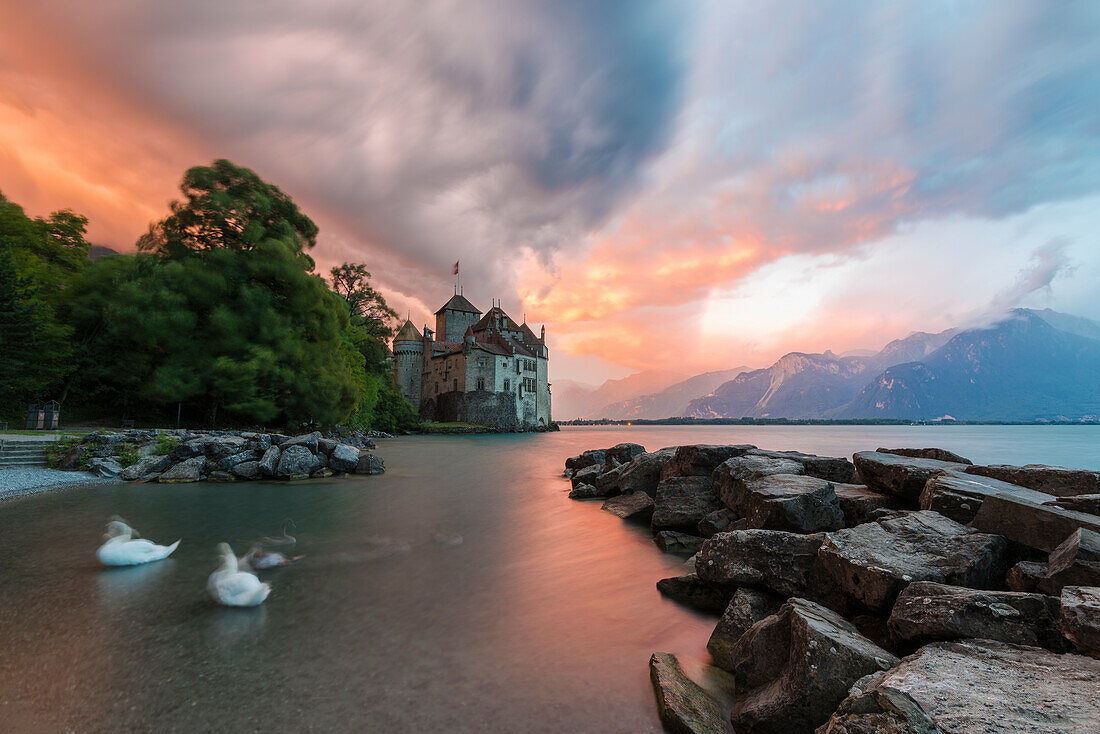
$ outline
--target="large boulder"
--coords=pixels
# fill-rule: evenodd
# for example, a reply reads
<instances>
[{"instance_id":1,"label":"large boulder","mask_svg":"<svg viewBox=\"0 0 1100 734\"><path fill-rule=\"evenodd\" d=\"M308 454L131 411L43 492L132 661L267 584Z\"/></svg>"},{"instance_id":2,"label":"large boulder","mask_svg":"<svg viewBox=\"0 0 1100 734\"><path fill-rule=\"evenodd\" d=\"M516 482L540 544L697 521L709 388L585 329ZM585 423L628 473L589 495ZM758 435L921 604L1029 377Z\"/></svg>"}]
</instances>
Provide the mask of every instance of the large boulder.
<instances>
[{"instance_id":1,"label":"large boulder","mask_svg":"<svg viewBox=\"0 0 1100 734\"><path fill-rule=\"evenodd\" d=\"M775 474L746 482L740 506L729 508L735 513L743 515L750 527L806 533L838 529L844 526L844 516L831 483L823 479L803 475L787 474Z\"/></svg>"},{"instance_id":2,"label":"large boulder","mask_svg":"<svg viewBox=\"0 0 1100 734\"><path fill-rule=\"evenodd\" d=\"M158 481L164 483L181 483L198 481L202 479L206 472L207 459L203 456L196 456L184 460L168 468L159 475Z\"/></svg>"},{"instance_id":3,"label":"large boulder","mask_svg":"<svg viewBox=\"0 0 1100 734\"><path fill-rule=\"evenodd\" d=\"M602 506L603 509L623 519L640 520L648 520L652 515L654 508L654 499L642 491L617 496L606 500Z\"/></svg>"},{"instance_id":4,"label":"large boulder","mask_svg":"<svg viewBox=\"0 0 1100 734\"><path fill-rule=\"evenodd\" d=\"M698 529L699 535L707 538L711 537L719 532L735 529L744 529L742 528L732 528L731 525L740 519L738 515L727 508L724 507L708 514L699 522Z\"/></svg>"},{"instance_id":5,"label":"large boulder","mask_svg":"<svg viewBox=\"0 0 1100 734\"><path fill-rule=\"evenodd\" d=\"M284 478L308 476L310 472L320 467L321 463L314 454L307 446L300 443L285 442L282 451L276 471L276 476Z\"/></svg>"},{"instance_id":6,"label":"large boulder","mask_svg":"<svg viewBox=\"0 0 1100 734\"><path fill-rule=\"evenodd\" d=\"M346 444L336 444L332 449L328 457L328 465L333 471L340 472L354 472L358 466L360 455L360 449Z\"/></svg>"},{"instance_id":7,"label":"large boulder","mask_svg":"<svg viewBox=\"0 0 1100 734\"><path fill-rule=\"evenodd\" d=\"M1000 585L1007 569L1006 555L1007 543L999 536L977 532L932 511L921 511L876 521L826 534L819 551L822 565L846 595L875 613L886 614L900 592L912 581L923 580L979 588L992 588Z\"/></svg>"},{"instance_id":8,"label":"large boulder","mask_svg":"<svg viewBox=\"0 0 1100 734\"><path fill-rule=\"evenodd\" d=\"M676 656L668 653L654 653L650 660L650 675L657 701L659 716L667 730L676 734L729 734L731 728L725 709L716 699L695 683L685 674Z\"/></svg>"},{"instance_id":9,"label":"large boulder","mask_svg":"<svg viewBox=\"0 0 1100 734\"><path fill-rule=\"evenodd\" d=\"M259 463L259 470L261 475L267 477L275 476L281 454L281 449L277 446L271 445L264 453Z\"/></svg>"},{"instance_id":10,"label":"large boulder","mask_svg":"<svg viewBox=\"0 0 1100 734\"><path fill-rule=\"evenodd\" d=\"M776 613L784 602L784 598L763 590L745 588L737 588L708 641L707 648L716 666L728 671L732 670L733 664L731 657L732 650L742 635L758 622Z\"/></svg>"},{"instance_id":11,"label":"large boulder","mask_svg":"<svg viewBox=\"0 0 1100 734\"><path fill-rule=\"evenodd\" d=\"M884 674L856 682L850 697L843 702L822 732L829 734L865 734L889 732L900 734L933 734L939 732L1035 732L1039 734L1093 733L1100 718L1100 661L1077 655L1060 655L1040 648L1021 646L990 640L968 640L928 644Z\"/></svg>"},{"instance_id":12,"label":"large boulder","mask_svg":"<svg viewBox=\"0 0 1100 734\"><path fill-rule=\"evenodd\" d=\"M355 474L375 475L381 474L385 472L384 461L381 457L364 448L359 450L359 457L357 465L354 470Z\"/></svg>"},{"instance_id":13,"label":"large boulder","mask_svg":"<svg viewBox=\"0 0 1100 734\"><path fill-rule=\"evenodd\" d=\"M964 469L969 473L993 478L1059 497L1100 493L1100 472L1096 471L1032 464L1021 466L1002 465L972 466Z\"/></svg>"},{"instance_id":14,"label":"large boulder","mask_svg":"<svg viewBox=\"0 0 1100 734\"><path fill-rule=\"evenodd\" d=\"M621 493L620 480L622 474L626 466L625 464L619 464L614 458L609 456L605 461L599 474L594 481L588 482L594 485L599 491L601 496L607 497L614 496Z\"/></svg>"},{"instance_id":15,"label":"large boulder","mask_svg":"<svg viewBox=\"0 0 1100 734\"><path fill-rule=\"evenodd\" d=\"M620 443L606 449L605 460L612 459L621 464L627 463L632 459L637 456L645 453L645 449L642 445L634 443Z\"/></svg>"},{"instance_id":16,"label":"large boulder","mask_svg":"<svg viewBox=\"0 0 1100 734\"><path fill-rule=\"evenodd\" d=\"M802 473L833 482L850 483L855 481L855 467L848 459L841 457L824 457L792 451L770 451L759 449L752 449L746 454L770 458L793 460L802 465L803 469Z\"/></svg>"},{"instance_id":17,"label":"large boulder","mask_svg":"<svg viewBox=\"0 0 1100 734\"><path fill-rule=\"evenodd\" d=\"M836 613L810 601L792 597L775 614L760 621L741 636L731 653L732 672L737 683L738 695L732 717L734 724L748 732L787 734L791 732L808 732L828 720L855 682L866 675L893 667L899 661L893 655L861 635L855 626Z\"/></svg>"},{"instance_id":18,"label":"large boulder","mask_svg":"<svg viewBox=\"0 0 1100 734\"><path fill-rule=\"evenodd\" d=\"M260 474L259 461L247 461L234 465L230 471L235 476L244 479L252 479L257 478Z\"/></svg>"},{"instance_id":19,"label":"large boulder","mask_svg":"<svg viewBox=\"0 0 1100 734\"><path fill-rule=\"evenodd\" d=\"M576 471L570 478L573 489L582 484L595 485L597 479L601 473L601 469L599 465L589 465Z\"/></svg>"},{"instance_id":20,"label":"large boulder","mask_svg":"<svg viewBox=\"0 0 1100 734\"><path fill-rule=\"evenodd\" d=\"M695 572L687 575L662 579L655 584L658 590L662 595L706 614L721 615L726 608L736 588L730 584L714 583L701 579Z\"/></svg>"},{"instance_id":21,"label":"large boulder","mask_svg":"<svg viewBox=\"0 0 1100 734\"><path fill-rule=\"evenodd\" d=\"M916 505L927 481L937 471L949 469L963 469L967 465L930 459L909 457L870 451L853 454L853 460L856 468L864 483L873 490L901 498L912 506Z\"/></svg>"},{"instance_id":22,"label":"large boulder","mask_svg":"<svg viewBox=\"0 0 1100 734\"><path fill-rule=\"evenodd\" d=\"M311 453L316 454L319 449L319 442L322 438L322 435L318 430L310 433L301 435L281 441L280 447L285 451L290 447L299 446L307 448Z\"/></svg>"},{"instance_id":23,"label":"large boulder","mask_svg":"<svg viewBox=\"0 0 1100 734\"><path fill-rule=\"evenodd\" d=\"M644 492L655 497L662 473L663 468L673 457L676 450L671 448L649 453L639 454L621 467L618 474L618 488L621 493L638 492Z\"/></svg>"},{"instance_id":24,"label":"large boulder","mask_svg":"<svg viewBox=\"0 0 1100 734\"><path fill-rule=\"evenodd\" d=\"M245 438L239 436L226 435L222 436L210 436L205 440L204 449L206 456L213 462L220 465L221 461L229 457L240 453L246 450L248 442Z\"/></svg>"},{"instance_id":25,"label":"large boulder","mask_svg":"<svg viewBox=\"0 0 1100 734\"><path fill-rule=\"evenodd\" d=\"M259 451L252 449L248 449L226 456L217 461L217 468L223 471L232 469L235 465L250 461L257 461L263 456Z\"/></svg>"},{"instance_id":26,"label":"large boulder","mask_svg":"<svg viewBox=\"0 0 1100 734\"><path fill-rule=\"evenodd\" d=\"M817 553L825 537L822 533L807 535L771 530L752 529L720 533L705 541L696 557L696 569L699 577L709 582L739 587L767 589L785 598L796 596L822 601L822 597L829 599L835 585L825 574ZM833 606L830 599L826 604Z\"/></svg>"},{"instance_id":27,"label":"large boulder","mask_svg":"<svg viewBox=\"0 0 1100 734\"><path fill-rule=\"evenodd\" d=\"M1085 528L1100 533L1100 517L1035 502L1024 497L1004 494L986 496L970 525L974 528L986 532L1000 534L1013 541L1032 548L1049 552L1079 528Z\"/></svg>"},{"instance_id":28,"label":"large boulder","mask_svg":"<svg viewBox=\"0 0 1100 734\"><path fill-rule=\"evenodd\" d=\"M1067 639L1081 652L1094 658L1100 659L1100 587L1067 586L1063 589L1060 600L1060 629ZM1100 686L1097 687L1097 696L1100 697Z\"/></svg>"},{"instance_id":29,"label":"large boulder","mask_svg":"<svg viewBox=\"0 0 1100 734\"><path fill-rule=\"evenodd\" d=\"M115 458L107 457L93 457L87 463L86 470L96 476L106 478L114 478L119 476L125 470Z\"/></svg>"},{"instance_id":30,"label":"large boulder","mask_svg":"<svg viewBox=\"0 0 1100 734\"><path fill-rule=\"evenodd\" d=\"M924 448L920 449L910 448L900 448L890 449L881 447L876 449L876 452L883 453L892 454L914 458L921 458L970 465L974 463L968 459L950 451L940 448Z\"/></svg>"},{"instance_id":31,"label":"large boulder","mask_svg":"<svg viewBox=\"0 0 1100 734\"><path fill-rule=\"evenodd\" d=\"M565 463L565 467L567 471L576 471L592 465L602 465L606 455L606 449L600 449L596 450L587 450L576 456L568 458Z\"/></svg>"},{"instance_id":32,"label":"large boulder","mask_svg":"<svg viewBox=\"0 0 1100 734\"><path fill-rule=\"evenodd\" d=\"M881 511L895 511L903 509L904 504L900 499L873 491L865 485L842 483L833 483L833 488L844 517L844 526L855 526L872 520Z\"/></svg>"},{"instance_id":33,"label":"large boulder","mask_svg":"<svg viewBox=\"0 0 1100 734\"><path fill-rule=\"evenodd\" d=\"M1065 645L1057 626L1059 617L1059 602L1057 598L1041 594L1000 591L983 591L917 580L901 592L890 615L888 627L896 639L913 647L933 642L970 638L983 638L1024 645L1040 646L1059 652L1064 651Z\"/></svg>"},{"instance_id":34,"label":"large boulder","mask_svg":"<svg viewBox=\"0 0 1100 734\"><path fill-rule=\"evenodd\" d=\"M662 478L681 476L710 476L718 465L731 458L742 455L756 447L751 445L707 445L697 444L676 447L672 459L665 464L662 471Z\"/></svg>"},{"instance_id":35,"label":"large boulder","mask_svg":"<svg viewBox=\"0 0 1100 734\"><path fill-rule=\"evenodd\" d=\"M205 455L205 439L200 438L196 438L182 442L174 447L169 453L169 457L172 462L179 462L189 458Z\"/></svg>"},{"instance_id":36,"label":"large boulder","mask_svg":"<svg viewBox=\"0 0 1100 734\"><path fill-rule=\"evenodd\" d=\"M673 477L661 480L657 488L651 526L653 530L674 530L691 534L697 532L699 522L710 513L721 508L722 504L711 489L711 478L702 476L691 476L687 477Z\"/></svg>"},{"instance_id":37,"label":"large boulder","mask_svg":"<svg viewBox=\"0 0 1100 734\"><path fill-rule=\"evenodd\" d=\"M1045 593L1060 594L1064 586L1100 586L1100 533L1081 528L1073 533L1051 552L1043 576L1037 583L1037 589Z\"/></svg>"},{"instance_id":38,"label":"large boulder","mask_svg":"<svg viewBox=\"0 0 1100 734\"><path fill-rule=\"evenodd\" d=\"M126 480L132 480L145 479L164 471L171 463L171 458L167 455L151 455L141 459L134 464L124 469L118 474L119 478Z\"/></svg>"},{"instance_id":39,"label":"large boulder","mask_svg":"<svg viewBox=\"0 0 1100 734\"><path fill-rule=\"evenodd\" d=\"M712 486L715 493L725 506L738 514L744 502L744 495L749 481L776 474L804 474L803 465L792 459L751 455L746 455L732 458L719 465L712 474Z\"/></svg>"},{"instance_id":40,"label":"large boulder","mask_svg":"<svg viewBox=\"0 0 1100 734\"><path fill-rule=\"evenodd\" d=\"M1052 495L1048 495L995 479L955 470L944 470L935 473L927 481L919 499L920 508L926 510L934 510L962 524L970 523L977 514L985 498L992 495L1003 495L1023 497L1039 504L1055 499Z\"/></svg>"}]
</instances>

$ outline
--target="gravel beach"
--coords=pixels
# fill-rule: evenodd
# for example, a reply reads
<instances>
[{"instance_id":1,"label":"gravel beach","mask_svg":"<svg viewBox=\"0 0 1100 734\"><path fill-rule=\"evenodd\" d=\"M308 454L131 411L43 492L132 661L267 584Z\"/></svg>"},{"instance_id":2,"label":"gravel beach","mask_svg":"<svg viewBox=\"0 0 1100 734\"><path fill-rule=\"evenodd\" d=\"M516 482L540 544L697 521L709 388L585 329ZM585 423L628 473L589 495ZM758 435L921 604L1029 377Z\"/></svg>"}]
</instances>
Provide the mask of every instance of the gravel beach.
<instances>
[{"instance_id":1,"label":"gravel beach","mask_svg":"<svg viewBox=\"0 0 1100 734\"><path fill-rule=\"evenodd\" d=\"M67 488L85 485L111 483L117 480L98 477L88 472L74 472L35 467L34 468L0 469L0 501L16 498L54 489Z\"/></svg>"}]
</instances>

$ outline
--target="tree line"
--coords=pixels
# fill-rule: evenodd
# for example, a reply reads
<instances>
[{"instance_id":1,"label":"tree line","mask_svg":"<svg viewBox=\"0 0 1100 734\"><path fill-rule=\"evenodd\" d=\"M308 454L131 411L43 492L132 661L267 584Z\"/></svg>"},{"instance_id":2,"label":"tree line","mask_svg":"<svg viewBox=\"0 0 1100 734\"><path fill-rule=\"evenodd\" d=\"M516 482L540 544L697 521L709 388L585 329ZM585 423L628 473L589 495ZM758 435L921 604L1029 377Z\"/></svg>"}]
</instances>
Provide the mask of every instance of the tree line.
<instances>
[{"instance_id":1,"label":"tree line","mask_svg":"<svg viewBox=\"0 0 1100 734\"><path fill-rule=\"evenodd\" d=\"M0 193L0 417L18 428L29 402L58 400L65 419L128 419L157 424L174 423L179 412L190 425L286 427L335 424L391 431L414 426L418 416L393 384L386 345L393 332L397 315L373 287L365 264L349 263L332 269L327 283L317 272L309 251L316 243L318 228L285 193L248 169L220 160L187 171L168 215L139 238L136 253L90 258L85 217L67 210L32 219Z\"/></svg>"}]
</instances>

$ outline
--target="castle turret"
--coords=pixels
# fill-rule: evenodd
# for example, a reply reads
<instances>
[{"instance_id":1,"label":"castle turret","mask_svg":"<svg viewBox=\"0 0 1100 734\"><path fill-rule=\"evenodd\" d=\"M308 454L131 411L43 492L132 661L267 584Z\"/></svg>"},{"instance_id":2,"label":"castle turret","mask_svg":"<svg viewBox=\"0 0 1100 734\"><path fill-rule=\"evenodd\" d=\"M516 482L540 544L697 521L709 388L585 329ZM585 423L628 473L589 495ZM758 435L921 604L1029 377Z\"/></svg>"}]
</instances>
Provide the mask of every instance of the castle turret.
<instances>
[{"instance_id":1,"label":"castle turret","mask_svg":"<svg viewBox=\"0 0 1100 734\"><path fill-rule=\"evenodd\" d=\"M467 329L477 323L481 317L481 312L460 294L456 293L447 303L436 312L436 328L437 338L444 342L455 343L461 343Z\"/></svg>"},{"instance_id":2,"label":"castle turret","mask_svg":"<svg viewBox=\"0 0 1100 734\"><path fill-rule=\"evenodd\" d=\"M424 335L408 319L398 332L393 341L393 348L395 367L395 381L404 396L415 408L420 408L424 354Z\"/></svg>"}]
</instances>

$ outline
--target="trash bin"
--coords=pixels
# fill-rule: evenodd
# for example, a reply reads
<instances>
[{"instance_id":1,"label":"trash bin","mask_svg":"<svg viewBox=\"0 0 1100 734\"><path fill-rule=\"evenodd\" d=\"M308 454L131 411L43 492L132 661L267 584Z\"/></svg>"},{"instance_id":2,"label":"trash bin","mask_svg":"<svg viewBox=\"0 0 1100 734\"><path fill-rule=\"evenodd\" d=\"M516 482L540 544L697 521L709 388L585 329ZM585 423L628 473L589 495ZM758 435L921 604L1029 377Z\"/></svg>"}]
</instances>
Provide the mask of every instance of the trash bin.
<instances>
[{"instance_id":1,"label":"trash bin","mask_svg":"<svg viewBox=\"0 0 1100 734\"><path fill-rule=\"evenodd\" d=\"M57 401L52 400L43 405L44 411L45 428L49 430L55 430L59 429L60 405Z\"/></svg>"},{"instance_id":2,"label":"trash bin","mask_svg":"<svg viewBox=\"0 0 1100 734\"><path fill-rule=\"evenodd\" d=\"M44 427L45 419L45 411L44 407L36 403L30 403L28 407L26 426L26 430L40 430Z\"/></svg>"}]
</instances>

